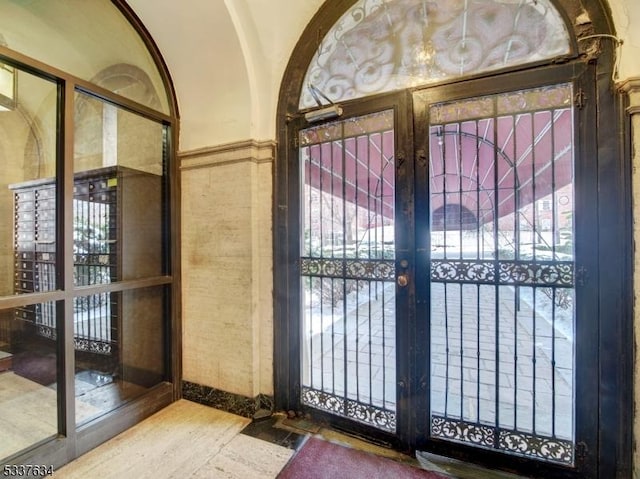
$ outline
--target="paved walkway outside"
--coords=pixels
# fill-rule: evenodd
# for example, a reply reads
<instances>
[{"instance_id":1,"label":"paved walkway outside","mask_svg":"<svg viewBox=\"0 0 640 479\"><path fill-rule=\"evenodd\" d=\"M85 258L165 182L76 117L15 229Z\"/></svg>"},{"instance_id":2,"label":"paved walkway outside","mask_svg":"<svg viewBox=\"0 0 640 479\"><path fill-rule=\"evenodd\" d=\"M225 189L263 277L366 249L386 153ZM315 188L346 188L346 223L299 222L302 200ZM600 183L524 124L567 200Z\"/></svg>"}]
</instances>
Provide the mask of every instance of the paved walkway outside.
<instances>
[{"instance_id":1,"label":"paved walkway outside","mask_svg":"<svg viewBox=\"0 0 640 479\"><path fill-rule=\"evenodd\" d=\"M433 414L495 426L497 413L499 427L566 439L573 438L573 345L571 337L572 309L551 308L551 300L540 287L533 302L533 288L501 286L497 295L499 319L496 325L496 287L486 286L449 284L445 290L445 284L432 284L431 405ZM340 300L334 307L325 301L322 307L315 301L304 326L306 340L303 384L342 397L345 393L345 383L348 398L386 409L394 409L396 390L395 361L395 283L379 283L369 288L367 282L360 282L360 287L348 295L346 305ZM308 358L312 358L313 367L309 368ZM482 298L481 305L478 300L479 292ZM553 326L553 310L556 318Z\"/></svg>"}]
</instances>

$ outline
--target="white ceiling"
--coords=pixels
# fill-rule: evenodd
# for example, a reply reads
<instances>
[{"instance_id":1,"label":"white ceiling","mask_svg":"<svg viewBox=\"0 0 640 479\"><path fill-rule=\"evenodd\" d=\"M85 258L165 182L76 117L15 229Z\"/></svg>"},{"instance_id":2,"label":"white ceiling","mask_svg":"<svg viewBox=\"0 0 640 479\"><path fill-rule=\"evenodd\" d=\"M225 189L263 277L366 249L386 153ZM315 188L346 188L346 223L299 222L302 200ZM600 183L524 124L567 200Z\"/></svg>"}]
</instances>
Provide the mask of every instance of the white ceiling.
<instances>
[{"instance_id":1,"label":"white ceiling","mask_svg":"<svg viewBox=\"0 0 640 479\"><path fill-rule=\"evenodd\" d=\"M185 151L247 139L275 139L276 107L282 76L294 47L304 29L324 0L186 0L178 2L174 0L127 0L130 5L144 23L157 44L168 66L177 94L181 119L180 150ZM640 4L637 0L611 0L610 5L619 35L624 39L621 60L621 79L640 74L640 65L636 59L640 57Z\"/></svg>"},{"instance_id":2,"label":"white ceiling","mask_svg":"<svg viewBox=\"0 0 640 479\"><path fill-rule=\"evenodd\" d=\"M275 112L281 78L292 51L304 28L324 0L189 0L178 2L174 0L128 0L129 4L146 26L159 48L168 66L177 94L181 119L180 150L185 151L251 138L261 140L275 138Z\"/></svg>"}]
</instances>

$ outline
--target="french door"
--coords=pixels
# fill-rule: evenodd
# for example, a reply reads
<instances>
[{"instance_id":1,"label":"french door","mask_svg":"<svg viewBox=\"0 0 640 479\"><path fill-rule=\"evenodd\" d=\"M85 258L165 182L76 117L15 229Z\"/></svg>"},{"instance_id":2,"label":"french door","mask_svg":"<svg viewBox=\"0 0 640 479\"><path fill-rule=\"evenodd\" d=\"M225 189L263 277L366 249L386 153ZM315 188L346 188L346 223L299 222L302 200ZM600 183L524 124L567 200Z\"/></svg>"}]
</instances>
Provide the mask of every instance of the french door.
<instances>
[{"instance_id":1,"label":"french door","mask_svg":"<svg viewBox=\"0 0 640 479\"><path fill-rule=\"evenodd\" d=\"M562 474L587 474L595 428L587 412L595 407L597 395L591 372L598 364L590 349L595 342L595 295L589 293L588 271L595 271L595 241L581 241L589 232L588 211L596 211L586 151L589 143L581 135L586 116L575 104L584 86L571 79L535 87L523 80L521 88L486 94L468 94L488 85L480 82L413 92L411 101L378 99L375 108L340 119L297 129L297 145L300 173L300 236L299 407L349 428L416 449L460 455L487 462L526 465L525 470L555 470Z\"/></svg>"}]
</instances>

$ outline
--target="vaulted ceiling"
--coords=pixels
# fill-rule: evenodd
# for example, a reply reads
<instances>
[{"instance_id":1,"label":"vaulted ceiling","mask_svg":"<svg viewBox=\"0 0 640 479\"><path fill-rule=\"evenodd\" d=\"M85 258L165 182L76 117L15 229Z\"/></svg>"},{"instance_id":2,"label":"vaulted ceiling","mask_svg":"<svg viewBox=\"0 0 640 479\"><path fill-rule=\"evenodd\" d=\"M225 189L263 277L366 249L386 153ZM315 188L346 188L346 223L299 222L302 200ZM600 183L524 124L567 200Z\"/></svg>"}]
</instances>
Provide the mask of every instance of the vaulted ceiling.
<instances>
[{"instance_id":1,"label":"vaulted ceiling","mask_svg":"<svg viewBox=\"0 0 640 479\"><path fill-rule=\"evenodd\" d=\"M296 2L285 0L190 0L186 3L172 0L129 0L129 4L144 23L161 51L171 74L177 94L181 119L180 151L185 151L250 138L261 140L275 138L275 111L280 82L290 55L304 28L323 2L319 0Z\"/></svg>"},{"instance_id":2,"label":"vaulted ceiling","mask_svg":"<svg viewBox=\"0 0 640 479\"><path fill-rule=\"evenodd\" d=\"M162 53L171 74L177 94L181 119L180 150L187 151L251 138L261 140L275 138L275 121L277 100L283 73L294 47L302 31L325 0L191 0L180 2L173 0L127 0L130 5L146 26ZM618 35L625 40L621 61L621 78L640 75L640 67L635 60L640 53L640 3L635 0L609 0Z\"/></svg>"}]
</instances>

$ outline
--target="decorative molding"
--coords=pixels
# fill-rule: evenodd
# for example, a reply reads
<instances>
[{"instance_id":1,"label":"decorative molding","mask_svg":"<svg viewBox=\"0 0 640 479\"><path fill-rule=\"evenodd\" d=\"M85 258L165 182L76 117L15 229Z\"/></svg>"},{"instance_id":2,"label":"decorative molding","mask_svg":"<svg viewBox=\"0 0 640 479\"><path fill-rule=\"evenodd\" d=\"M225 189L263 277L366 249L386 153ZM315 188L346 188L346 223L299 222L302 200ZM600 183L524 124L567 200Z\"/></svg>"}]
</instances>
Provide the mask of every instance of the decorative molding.
<instances>
[{"instance_id":1,"label":"decorative molding","mask_svg":"<svg viewBox=\"0 0 640 479\"><path fill-rule=\"evenodd\" d=\"M634 115L640 113L640 77L633 77L618 83L618 90L623 93L627 95L629 99L629 106L626 111L630 115Z\"/></svg>"},{"instance_id":2,"label":"decorative molding","mask_svg":"<svg viewBox=\"0 0 640 479\"><path fill-rule=\"evenodd\" d=\"M219 390L211 387L185 381L182 381L182 398L201 404L213 407L217 409L244 417L251 418L260 410L274 411L274 402L272 397L267 395L261 394L252 399L244 396Z\"/></svg>"},{"instance_id":3,"label":"decorative molding","mask_svg":"<svg viewBox=\"0 0 640 479\"><path fill-rule=\"evenodd\" d=\"M270 140L260 141L250 139L211 147L207 147L178 153L178 157L181 164L181 170L187 170L201 168L208 168L238 163L249 162L257 164L268 163L273 163L276 152L276 142Z\"/></svg>"},{"instance_id":4,"label":"decorative molding","mask_svg":"<svg viewBox=\"0 0 640 479\"><path fill-rule=\"evenodd\" d=\"M627 93L632 93L637 91L640 92L640 77L632 77L618 83L617 87L621 91Z\"/></svg>"}]
</instances>

